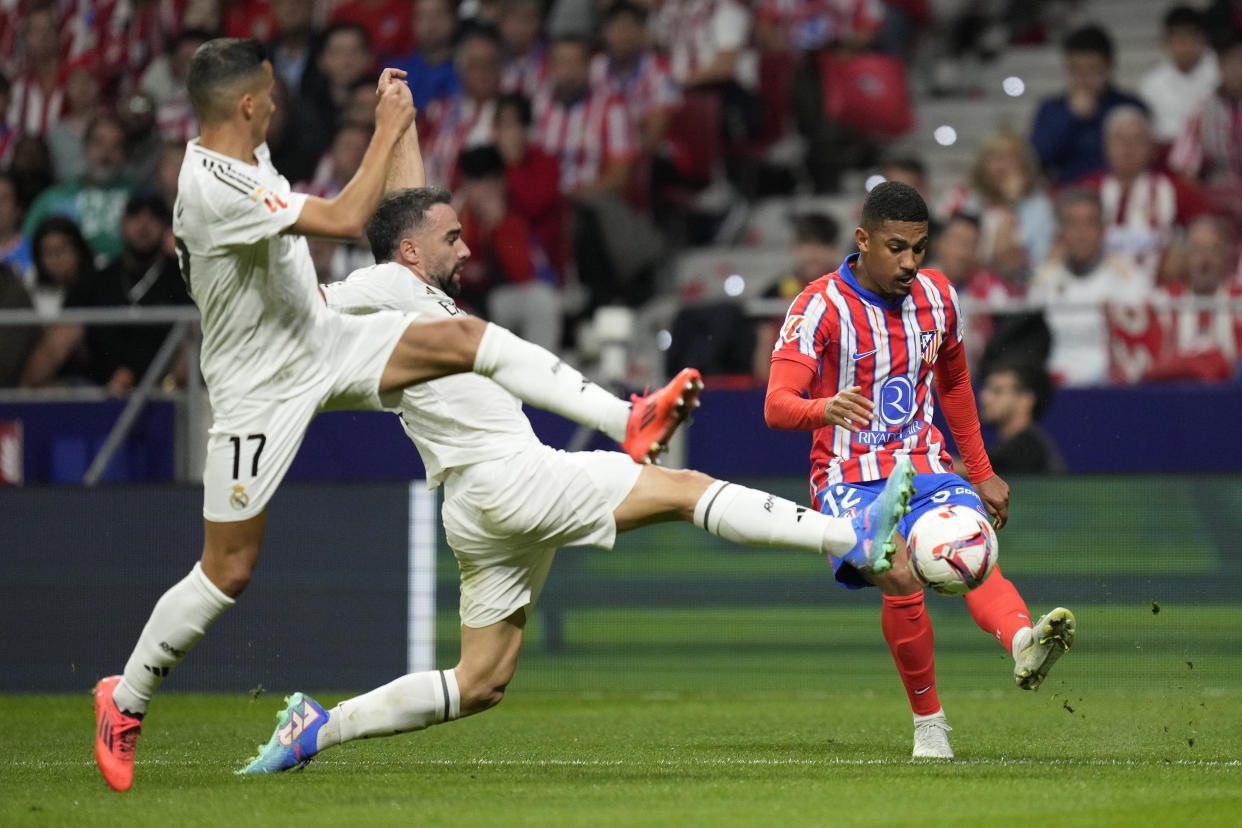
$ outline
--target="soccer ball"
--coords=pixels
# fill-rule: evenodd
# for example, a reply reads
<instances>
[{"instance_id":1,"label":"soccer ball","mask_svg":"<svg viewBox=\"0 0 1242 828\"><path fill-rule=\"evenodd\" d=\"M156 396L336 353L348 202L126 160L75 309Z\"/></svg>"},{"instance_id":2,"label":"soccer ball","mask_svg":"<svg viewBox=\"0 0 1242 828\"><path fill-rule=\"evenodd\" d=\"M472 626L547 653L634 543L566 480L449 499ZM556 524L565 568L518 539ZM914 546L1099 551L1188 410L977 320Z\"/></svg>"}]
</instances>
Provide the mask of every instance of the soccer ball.
<instances>
[{"instance_id":1,"label":"soccer ball","mask_svg":"<svg viewBox=\"0 0 1242 828\"><path fill-rule=\"evenodd\" d=\"M907 540L911 569L920 582L944 595L963 595L982 584L996 564L998 553L997 538L987 519L976 510L964 505L950 504L936 508L920 517L915 523Z\"/></svg>"}]
</instances>

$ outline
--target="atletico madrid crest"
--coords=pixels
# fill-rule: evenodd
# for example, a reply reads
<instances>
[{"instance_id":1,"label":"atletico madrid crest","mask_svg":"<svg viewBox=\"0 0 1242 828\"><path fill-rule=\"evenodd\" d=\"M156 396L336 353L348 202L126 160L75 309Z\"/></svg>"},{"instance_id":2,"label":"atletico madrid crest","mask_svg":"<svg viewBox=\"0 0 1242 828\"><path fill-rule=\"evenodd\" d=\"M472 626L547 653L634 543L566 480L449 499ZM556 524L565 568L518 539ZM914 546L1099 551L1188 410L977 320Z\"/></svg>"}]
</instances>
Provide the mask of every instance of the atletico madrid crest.
<instances>
[{"instance_id":1,"label":"atletico madrid crest","mask_svg":"<svg viewBox=\"0 0 1242 828\"><path fill-rule=\"evenodd\" d=\"M921 331L919 343L920 356L925 363L930 364L934 362L938 352L940 341L940 333L937 329L930 331Z\"/></svg>"}]
</instances>

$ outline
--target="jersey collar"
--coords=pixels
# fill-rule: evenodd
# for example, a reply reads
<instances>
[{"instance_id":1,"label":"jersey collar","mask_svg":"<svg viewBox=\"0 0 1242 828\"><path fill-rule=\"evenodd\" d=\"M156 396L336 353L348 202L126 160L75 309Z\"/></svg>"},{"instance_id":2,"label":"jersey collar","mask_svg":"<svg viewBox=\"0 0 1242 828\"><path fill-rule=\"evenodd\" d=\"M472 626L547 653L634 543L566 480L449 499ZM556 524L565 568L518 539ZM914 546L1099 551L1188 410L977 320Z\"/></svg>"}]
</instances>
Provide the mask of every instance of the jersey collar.
<instances>
[{"instance_id":1,"label":"jersey collar","mask_svg":"<svg viewBox=\"0 0 1242 828\"><path fill-rule=\"evenodd\" d=\"M860 254L856 252L847 256L838 269L838 273L842 280L862 299L867 302L883 309L898 309L902 304L906 297L890 302L879 295L862 287L854 274L852 268L852 263L856 261Z\"/></svg>"}]
</instances>

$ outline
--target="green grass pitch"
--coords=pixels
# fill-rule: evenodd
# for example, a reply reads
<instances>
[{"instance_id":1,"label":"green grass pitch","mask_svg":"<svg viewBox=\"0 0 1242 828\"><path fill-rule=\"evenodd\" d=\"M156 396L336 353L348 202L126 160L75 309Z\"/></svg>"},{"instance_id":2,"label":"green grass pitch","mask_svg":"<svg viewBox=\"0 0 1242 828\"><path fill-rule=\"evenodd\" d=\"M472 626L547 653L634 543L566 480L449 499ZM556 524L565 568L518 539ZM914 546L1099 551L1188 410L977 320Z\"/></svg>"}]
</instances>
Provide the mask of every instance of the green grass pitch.
<instances>
[{"instance_id":1,"label":"green grass pitch","mask_svg":"<svg viewBox=\"0 0 1242 828\"><path fill-rule=\"evenodd\" d=\"M576 611L566 618L566 651L553 656L542 653L537 620L507 700L495 711L420 733L356 743L336 749L301 773L255 778L232 774L269 734L280 699L276 694L223 696L167 695L157 699L140 746L135 788L126 796L108 792L92 763L90 696L0 696L0 825L288 825L653 826L790 825L893 826L914 825L1237 825L1242 808L1242 701L1236 639L1242 608L1166 604L1158 616L1140 604L1078 607L1080 639L1037 694L1016 690L999 647L974 627L959 601L929 597L937 631L939 684L959 759L951 763L912 763L909 712L879 633L874 601L844 608L812 609ZM452 615L444 614L441 663L453 658ZM344 694L323 690L317 698L330 705Z\"/></svg>"}]
</instances>

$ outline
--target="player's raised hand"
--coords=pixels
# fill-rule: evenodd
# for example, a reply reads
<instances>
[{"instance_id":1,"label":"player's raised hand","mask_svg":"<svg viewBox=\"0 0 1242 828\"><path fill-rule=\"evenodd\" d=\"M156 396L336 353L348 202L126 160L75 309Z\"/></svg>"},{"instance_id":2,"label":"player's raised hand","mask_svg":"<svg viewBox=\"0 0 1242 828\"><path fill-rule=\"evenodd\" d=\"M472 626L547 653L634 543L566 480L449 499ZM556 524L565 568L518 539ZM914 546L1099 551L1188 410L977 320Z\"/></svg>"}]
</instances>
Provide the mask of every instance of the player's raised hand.
<instances>
[{"instance_id":1,"label":"player's raised hand","mask_svg":"<svg viewBox=\"0 0 1242 828\"><path fill-rule=\"evenodd\" d=\"M415 111L410 90L406 83L390 79L379 92L379 100L376 107L376 131L391 130L397 135L403 133L414 120Z\"/></svg>"},{"instance_id":2,"label":"player's raised hand","mask_svg":"<svg viewBox=\"0 0 1242 828\"><path fill-rule=\"evenodd\" d=\"M381 95L386 87L391 83L399 81L408 84L404 79L409 74L404 70L389 67L382 71L377 84L377 95Z\"/></svg>"},{"instance_id":3,"label":"player's raised hand","mask_svg":"<svg viewBox=\"0 0 1242 828\"><path fill-rule=\"evenodd\" d=\"M843 427L852 432L857 433L870 424L875 406L873 402L862 395L860 386L854 386L840 392L827 400L824 409L824 424Z\"/></svg>"},{"instance_id":4,"label":"player's raised hand","mask_svg":"<svg viewBox=\"0 0 1242 828\"><path fill-rule=\"evenodd\" d=\"M972 484L990 516L993 527L999 530L1006 524L1008 517L1009 485L996 474L982 481Z\"/></svg>"}]
</instances>

